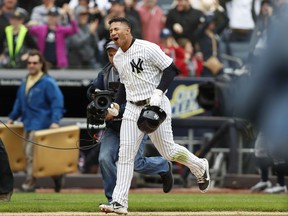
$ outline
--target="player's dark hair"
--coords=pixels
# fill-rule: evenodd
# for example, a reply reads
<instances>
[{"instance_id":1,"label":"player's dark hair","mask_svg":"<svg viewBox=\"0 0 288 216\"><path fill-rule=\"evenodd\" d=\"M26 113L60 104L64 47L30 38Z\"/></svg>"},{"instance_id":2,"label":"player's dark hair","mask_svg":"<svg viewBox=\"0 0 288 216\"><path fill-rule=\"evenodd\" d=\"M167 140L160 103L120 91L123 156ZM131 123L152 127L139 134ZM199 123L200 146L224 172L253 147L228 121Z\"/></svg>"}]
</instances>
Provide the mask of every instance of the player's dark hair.
<instances>
[{"instance_id":1,"label":"player's dark hair","mask_svg":"<svg viewBox=\"0 0 288 216\"><path fill-rule=\"evenodd\" d=\"M119 22L124 23L131 29L131 24L129 20L124 17L114 17L108 22L110 26L111 24L111 23L115 22Z\"/></svg>"}]
</instances>

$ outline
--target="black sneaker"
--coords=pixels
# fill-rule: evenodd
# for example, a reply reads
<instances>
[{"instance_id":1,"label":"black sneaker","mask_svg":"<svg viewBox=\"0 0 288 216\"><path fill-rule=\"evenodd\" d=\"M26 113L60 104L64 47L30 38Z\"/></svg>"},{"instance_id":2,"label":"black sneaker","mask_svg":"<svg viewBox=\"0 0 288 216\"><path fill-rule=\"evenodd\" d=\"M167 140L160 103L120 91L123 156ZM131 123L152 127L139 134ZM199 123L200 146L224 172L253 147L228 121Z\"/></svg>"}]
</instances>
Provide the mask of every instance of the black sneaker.
<instances>
[{"instance_id":1,"label":"black sneaker","mask_svg":"<svg viewBox=\"0 0 288 216\"><path fill-rule=\"evenodd\" d=\"M169 169L167 172L158 174L161 176L161 177L163 185L163 192L166 193L170 192L171 188L172 189L174 183L173 172L172 174L173 168L172 162L168 161Z\"/></svg>"},{"instance_id":2,"label":"black sneaker","mask_svg":"<svg viewBox=\"0 0 288 216\"><path fill-rule=\"evenodd\" d=\"M123 206L117 202L115 201L113 201L107 204L100 204L99 207L101 212L109 213L113 213L113 212L117 214L124 214L124 215L128 214L128 212L127 208Z\"/></svg>"},{"instance_id":3,"label":"black sneaker","mask_svg":"<svg viewBox=\"0 0 288 216\"><path fill-rule=\"evenodd\" d=\"M201 177L197 178L197 182L199 186L199 188L202 193L206 193L209 189L210 183L209 166L208 160L204 158L203 158L205 165L205 169L204 173Z\"/></svg>"},{"instance_id":4,"label":"black sneaker","mask_svg":"<svg viewBox=\"0 0 288 216\"><path fill-rule=\"evenodd\" d=\"M13 191L10 192L6 194L0 194L0 202L9 202L11 199L11 197L13 193Z\"/></svg>"},{"instance_id":5,"label":"black sneaker","mask_svg":"<svg viewBox=\"0 0 288 216\"><path fill-rule=\"evenodd\" d=\"M59 193L64 185L64 180L65 182L64 175L59 175L61 176L53 177L54 183L54 191L57 193Z\"/></svg>"}]
</instances>

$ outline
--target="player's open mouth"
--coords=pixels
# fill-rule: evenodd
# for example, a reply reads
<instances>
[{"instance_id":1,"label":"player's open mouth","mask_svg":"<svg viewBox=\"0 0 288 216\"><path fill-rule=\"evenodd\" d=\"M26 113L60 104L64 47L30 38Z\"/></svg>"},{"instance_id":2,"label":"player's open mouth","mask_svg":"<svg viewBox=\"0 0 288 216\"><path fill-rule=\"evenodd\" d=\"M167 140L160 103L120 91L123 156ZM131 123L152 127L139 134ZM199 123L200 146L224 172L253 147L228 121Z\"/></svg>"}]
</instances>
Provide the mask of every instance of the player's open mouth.
<instances>
[{"instance_id":1,"label":"player's open mouth","mask_svg":"<svg viewBox=\"0 0 288 216\"><path fill-rule=\"evenodd\" d=\"M112 38L114 42L117 42L119 38L120 37L114 37Z\"/></svg>"}]
</instances>

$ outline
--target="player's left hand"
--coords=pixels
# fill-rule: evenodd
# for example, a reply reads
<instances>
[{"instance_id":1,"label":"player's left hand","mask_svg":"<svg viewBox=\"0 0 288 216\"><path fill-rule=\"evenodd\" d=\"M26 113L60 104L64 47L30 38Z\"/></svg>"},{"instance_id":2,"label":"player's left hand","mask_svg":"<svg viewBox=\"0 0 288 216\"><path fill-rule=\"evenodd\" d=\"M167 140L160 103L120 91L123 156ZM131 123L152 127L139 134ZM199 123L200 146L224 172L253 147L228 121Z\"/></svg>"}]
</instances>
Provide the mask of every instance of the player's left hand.
<instances>
[{"instance_id":1,"label":"player's left hand","mask_svg":"<svg viewBox=\"0 0 288 216\"><path fill-rule=\"evenodd\" d=\"M152 106L156 106L160 107L162 101L163 91L159 89L155 89L153 92L153 93L150 99L150 105Z\"/></svg>"},{"instance_id":2,"label":"player's left hand","mask_svg":"<svg viewBox=\"0 0 288 216\"><path fill-rule=\"evenodd\" d=\"M111 103L110 108L106 109L108 110L108 114L112 115L113 116L118 116L119 115L119 111L120 107L117 103Z\"/></svg>"}]
</instances>

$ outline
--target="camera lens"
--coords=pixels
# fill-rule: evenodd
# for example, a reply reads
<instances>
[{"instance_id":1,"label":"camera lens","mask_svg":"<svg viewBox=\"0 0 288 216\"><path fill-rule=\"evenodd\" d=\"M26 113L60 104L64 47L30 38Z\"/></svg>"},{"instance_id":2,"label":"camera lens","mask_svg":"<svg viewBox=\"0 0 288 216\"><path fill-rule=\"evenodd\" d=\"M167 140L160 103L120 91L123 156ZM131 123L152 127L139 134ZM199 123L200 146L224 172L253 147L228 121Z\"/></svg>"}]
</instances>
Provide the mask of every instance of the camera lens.
<instances>
[{"instance_id":1,"label":"camera lens","mask_svg":"<svg viewBox=\"0 0 288 216\"><path fill-rule=\"evenodd\" d=\"M100 107L106 107L108 105L108 101L106 97L103 97L99 98L98 102Z\"/></svg>"},{"instance_id":2,"label":"camera lens","mask_svg":"<svg viewBox=\"0 0 288 216\"><path fill-rule=\"evenodd\" d=\"M109 108L109 106L111 103L112 102L111 97L105 95L101 95L101 96L95 98L95 103L96 103L95 105L97 109L105 109Z\"/></svg>"}]
</instances>

